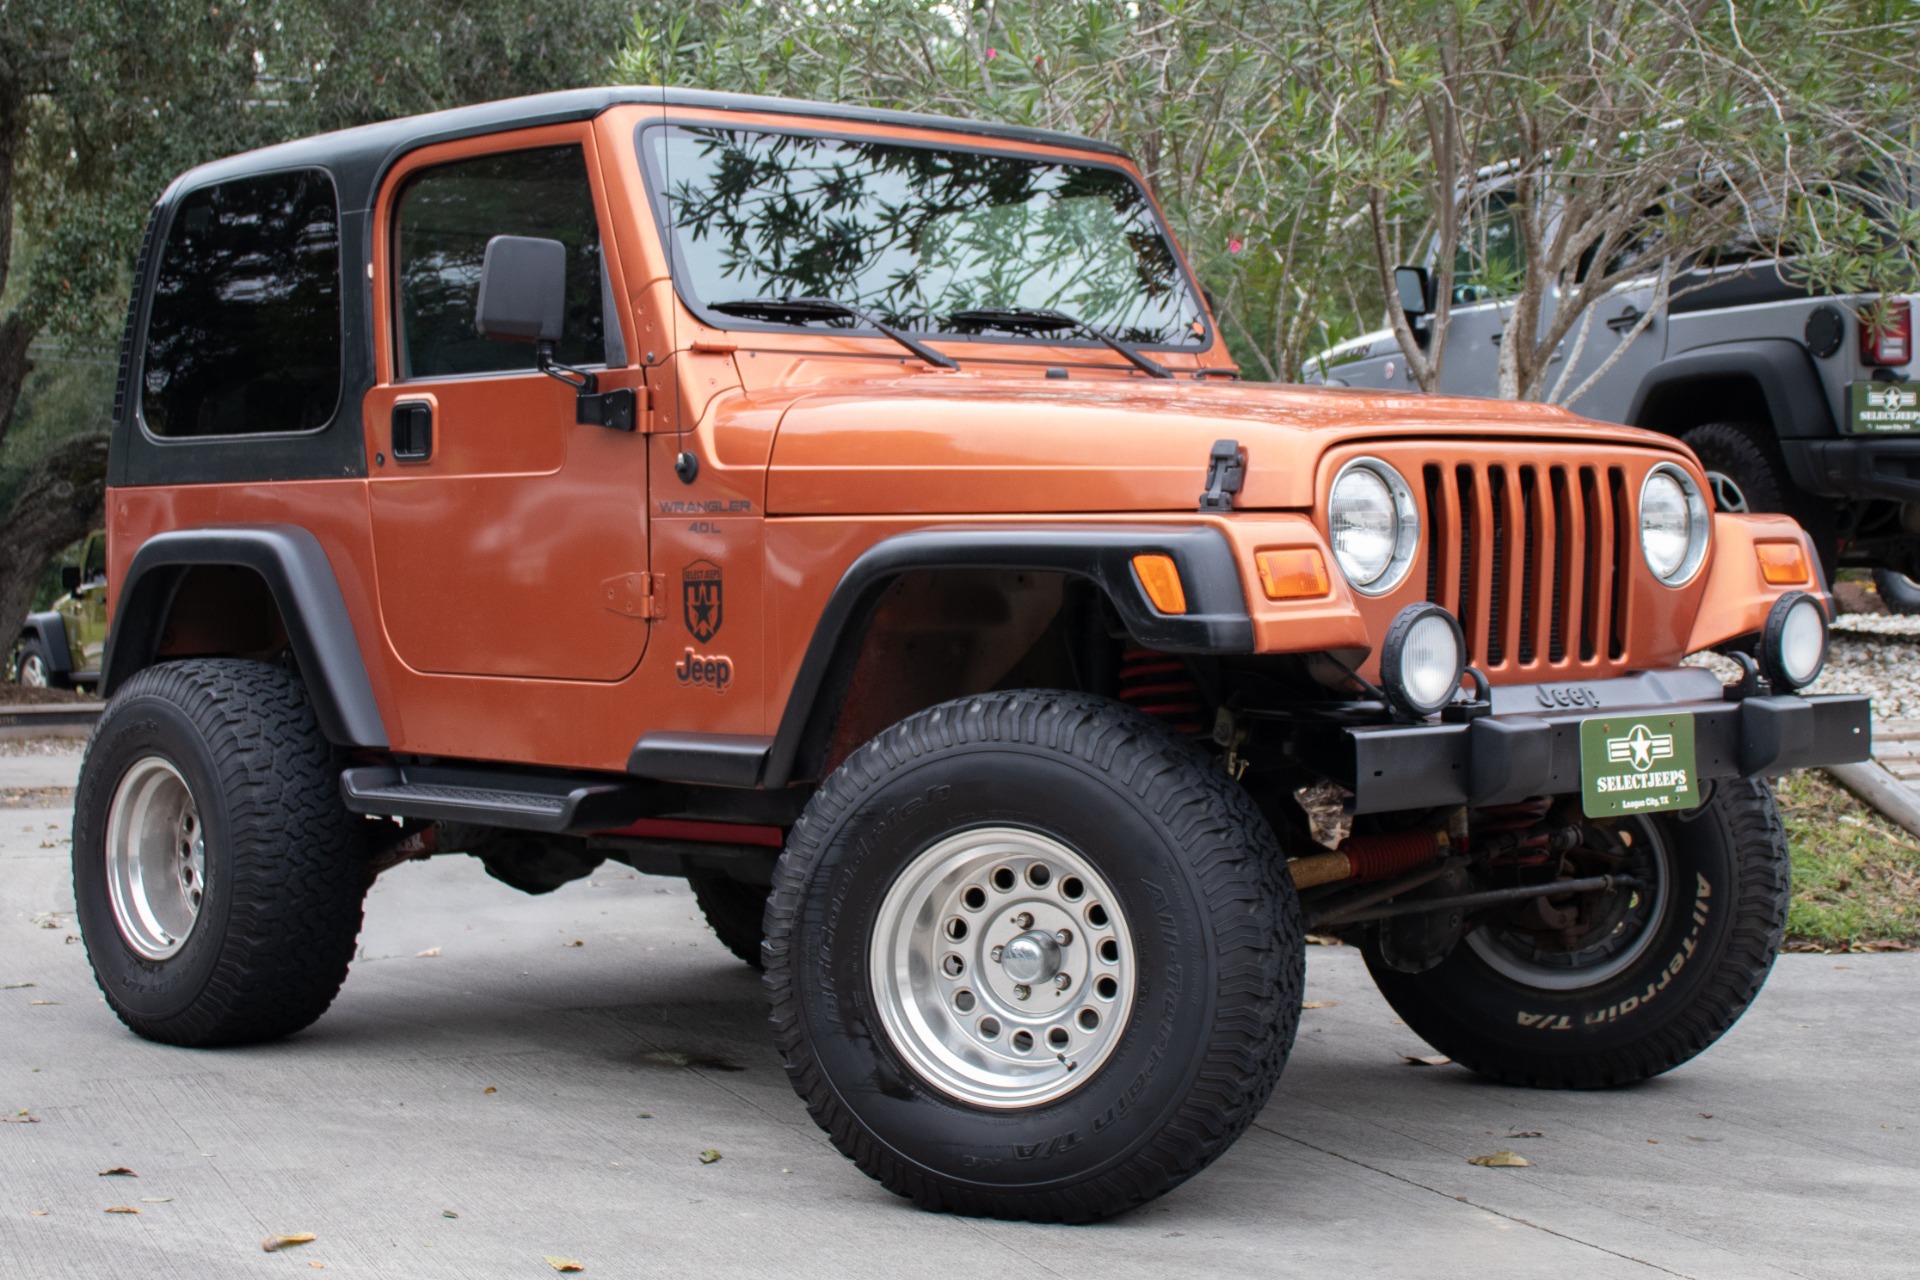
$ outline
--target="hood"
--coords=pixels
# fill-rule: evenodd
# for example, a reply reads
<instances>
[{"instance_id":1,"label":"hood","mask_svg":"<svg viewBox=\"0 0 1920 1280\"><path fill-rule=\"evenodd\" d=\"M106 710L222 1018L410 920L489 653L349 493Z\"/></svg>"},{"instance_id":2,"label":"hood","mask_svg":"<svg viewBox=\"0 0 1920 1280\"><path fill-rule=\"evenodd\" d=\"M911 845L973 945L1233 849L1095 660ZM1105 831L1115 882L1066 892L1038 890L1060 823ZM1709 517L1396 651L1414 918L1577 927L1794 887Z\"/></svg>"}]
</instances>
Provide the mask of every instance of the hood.
<instances>
[{"instance_id":1,"label":"hood","mask_svg":"<svg viewBox=\"0 0 1920 1280\"><path fill-rule=\"evenodd\" d=\"M1245 451L1248 471L1236 505L1243 509L1311 509L1318 461L1326 449L1349 441L1414 437L1573 441L1678 449L1672 440L1645 431L1584 420L1556 407L1527 403L1274 384L1181 381L996 379L966 373L926 373L835 386L813 384L781 408L768 477L766 508L770 515L922 514L1182 511L1196 509L1214 440L1235 439ZM755 411L772 409L763 393L753 397Z\"/></svg>"}]
</instances>

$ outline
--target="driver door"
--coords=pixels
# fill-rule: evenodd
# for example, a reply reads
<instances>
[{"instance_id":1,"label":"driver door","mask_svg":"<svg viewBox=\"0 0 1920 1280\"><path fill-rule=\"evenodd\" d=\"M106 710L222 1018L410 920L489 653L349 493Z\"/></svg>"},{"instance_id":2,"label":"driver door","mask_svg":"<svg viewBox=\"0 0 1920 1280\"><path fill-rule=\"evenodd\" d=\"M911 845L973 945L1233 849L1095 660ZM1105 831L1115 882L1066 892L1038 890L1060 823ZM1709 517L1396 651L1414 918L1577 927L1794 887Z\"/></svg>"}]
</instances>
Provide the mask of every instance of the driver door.
<instances>
[{"instance_id":1,"label":"driver door","mask_svg":"<svg viewBox=\"0 0 1920 1280\"><path fill-rule=\"evenodd\" d=\"M561 363L596 372L603 390L641 385L641 372L628 366L620 306L608 280L619 278L591 132L582 125L542 128L424 148L395 166L377 205L376 294L386 302L381 379L365 401L371 525L384 630L396 654L414 670L431 673L618 681L636 668L647 642L646 440L638 433L576 422L575 390L536 369L531 345L487 340L475 328L475 304L486 243L502 234L558 239L569 251L565 324L557 355Z\"/></svg>"}]
</instances>

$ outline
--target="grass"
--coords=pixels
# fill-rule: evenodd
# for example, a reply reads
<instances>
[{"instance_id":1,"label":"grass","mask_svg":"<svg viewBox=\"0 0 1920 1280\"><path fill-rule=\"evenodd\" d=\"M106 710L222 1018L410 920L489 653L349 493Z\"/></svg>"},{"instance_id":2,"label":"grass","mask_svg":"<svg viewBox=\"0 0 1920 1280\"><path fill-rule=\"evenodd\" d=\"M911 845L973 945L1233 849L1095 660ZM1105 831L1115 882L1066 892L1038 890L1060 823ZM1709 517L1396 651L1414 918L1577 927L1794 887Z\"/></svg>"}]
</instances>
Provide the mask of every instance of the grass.
<instances>
[{"instance_id":1,"label":"grass","mask_svg":"<svg viewBox=\"0 0 1920 1280\"><path fill-rule=\"evenodd\" d=\"M1790 774L1775 781L1778 801L1787 830L1793 866L1793 894L1788 920L1786 949L1813 951L1899 950L1920 946L1920 841L1880 816L1822 772L1810 770Z\"/></svg>"}]
</instances>

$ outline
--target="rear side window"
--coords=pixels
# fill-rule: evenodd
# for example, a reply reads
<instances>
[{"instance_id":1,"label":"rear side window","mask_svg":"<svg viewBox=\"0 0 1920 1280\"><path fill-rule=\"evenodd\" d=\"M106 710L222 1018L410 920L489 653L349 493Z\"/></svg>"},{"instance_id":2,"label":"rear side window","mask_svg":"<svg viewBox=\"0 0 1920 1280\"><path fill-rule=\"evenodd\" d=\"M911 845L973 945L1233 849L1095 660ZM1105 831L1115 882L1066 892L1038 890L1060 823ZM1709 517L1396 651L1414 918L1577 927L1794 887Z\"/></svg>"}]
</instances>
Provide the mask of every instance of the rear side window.
<instances>
[{"instance_id":1,"label":"rear side window","mask_svg":"<svg viewBox=\"0 0 1920 1280\"><path fill-rule=\"evenodd\" d=\"M558 239L568 250L566 314L556 357L565 365L611 364L604 318L601 246L590 184L581 148L571 145L489 155L433 167L410 179L398 200L394 245L397 268L401 377L414 378L535 369L534 346L483 338L475 328L475 307L486 245L492 237L503 234Z\"/></svg>"},{"instance_id":2,"label":"rear side window","mask_svg":"<svg viewBox=\"0 0 1920 1280\"><path fill-rule=\"evenodd\" d=\"M341 387L340 243L337 201L327 173L310 169L232 181L196 190L182 199L174 213L157 268L142 366L141 410L148 429L160 437L187 437L299 432L322 428L335 414Z\"/></svg>"}]
</instances>

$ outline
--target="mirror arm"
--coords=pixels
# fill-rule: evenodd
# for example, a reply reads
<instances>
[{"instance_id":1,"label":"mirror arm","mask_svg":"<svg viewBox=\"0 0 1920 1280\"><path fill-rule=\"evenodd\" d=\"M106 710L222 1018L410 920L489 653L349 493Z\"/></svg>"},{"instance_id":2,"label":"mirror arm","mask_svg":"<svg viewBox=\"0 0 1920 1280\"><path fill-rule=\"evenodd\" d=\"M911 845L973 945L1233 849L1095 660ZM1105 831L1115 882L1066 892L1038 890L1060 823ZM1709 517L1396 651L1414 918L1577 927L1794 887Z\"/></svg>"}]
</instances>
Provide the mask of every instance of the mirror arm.
<instances>
[{"instance_id":1,"label":"mirror arm","mask_svg":"<svg viewBox=\"0 0 1920 1280\"><path fill-rule=\"evenodd\" d=\"M597 394L598 380L594 373L578 369L559 363L555 357L555 344L550 341L541 341L536 344L537 363L539 371L574 388L579 393L585 395Z\"/></svg>"}]
</instances>

